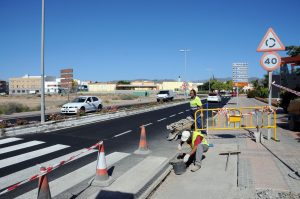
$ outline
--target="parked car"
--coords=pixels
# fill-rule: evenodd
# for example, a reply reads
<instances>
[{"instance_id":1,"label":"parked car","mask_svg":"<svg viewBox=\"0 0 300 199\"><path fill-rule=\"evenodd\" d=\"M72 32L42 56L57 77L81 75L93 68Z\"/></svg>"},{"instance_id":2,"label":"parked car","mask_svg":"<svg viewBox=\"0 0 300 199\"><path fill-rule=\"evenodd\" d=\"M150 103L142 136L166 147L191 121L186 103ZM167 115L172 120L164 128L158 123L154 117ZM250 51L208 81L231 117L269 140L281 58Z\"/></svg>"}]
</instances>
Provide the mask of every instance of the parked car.
<instances>
[{"instance_id":1,"label":"parked car","mask_svg":"<svg viewBox=\"0 0 300 199\"><path fill-rule=\"evenodd\" d=\"M231 95L231 97L236 97L237 96L237 92L232 92Z\"/></svg>"},{"instance_id":2,"label":"parked car","mask_svg":"<svg viewBox=\"0 0 300 199\"><path fill-rule=\"evenodd\" d=\"M173 100L175 95L173 90L163 90L159 91L159 92L156 97L157 98L157 102L162 101L160 100L165 101L170 101L168 100L172 101Z\"/></svg>"},{"instance_id":3,"label":"parked car","mask_svg":"<svg viewBox=\"0 0 300 199\"><path fill-rule=\"evenodd\" d=\"M207 101L210 102L221 102L222 100L220 95L216 93L209 93L208 96Z\"/></svg>"},{"instance_id":4,"label":"parked car","mask_svg":"<svg viewBox=\"0 0 300 199\"><path fill-rule=\"evenodd\" d=\"M90 112L100 110L102 109L102 100L97 97L93 96L81 96L76 98L71 102L66 104L65 104L62 106L61 111L62 114L68 114L73 113L75 114L80 111L85 113L86 112Z\"/></svg>"},{"instance_id":5,"label":"parked car","mask_svg":"<svg viewBox=\"0 0 300 199\"><path fill-rule=\"evenodd\" d=\"M231 95L229 91L223 91L219 93L221 97L231 97Z\"/></svg>"}]
</instances>

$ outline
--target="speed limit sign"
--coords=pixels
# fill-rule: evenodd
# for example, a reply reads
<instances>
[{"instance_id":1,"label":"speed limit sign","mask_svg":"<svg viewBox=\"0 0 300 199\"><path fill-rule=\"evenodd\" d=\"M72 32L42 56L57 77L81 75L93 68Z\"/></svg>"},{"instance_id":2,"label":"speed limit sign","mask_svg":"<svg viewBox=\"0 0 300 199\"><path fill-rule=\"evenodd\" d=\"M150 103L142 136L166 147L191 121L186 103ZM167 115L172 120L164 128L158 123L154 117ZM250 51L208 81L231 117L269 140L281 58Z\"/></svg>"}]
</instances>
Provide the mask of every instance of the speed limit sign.
<instances>
[{"instance_id":1,"label":"speed limit sign","mask_svg":"<svg viewBox=\"0 0 300 199\"><path fill-rule=\"evenodd\" d=\"M260 61L261 66L266 70L268 71L272 71L275 70L280 66L281 62L281 58L279 54L275 52L267 52L265 53L264 53Z\"/></svg>"}]
</instances>

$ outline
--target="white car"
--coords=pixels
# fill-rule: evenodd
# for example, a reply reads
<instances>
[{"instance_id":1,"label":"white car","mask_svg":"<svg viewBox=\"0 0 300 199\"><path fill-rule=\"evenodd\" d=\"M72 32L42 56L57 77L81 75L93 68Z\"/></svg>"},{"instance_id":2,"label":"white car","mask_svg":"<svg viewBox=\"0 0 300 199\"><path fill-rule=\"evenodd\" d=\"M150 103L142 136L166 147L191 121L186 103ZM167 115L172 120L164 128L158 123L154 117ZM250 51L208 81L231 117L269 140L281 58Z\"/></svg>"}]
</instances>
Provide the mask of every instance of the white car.
<instances>
[{"instance_id":1,"label":"white car","mask_svg":"<svg viewBox=\"0 0 300 199\"><path fill-rule=\"evenodd\" d=\"M208 102L221 102L222 100L219 94L215 93L209 93L207 99Z\"/></svg>"},{"instance_id":2,"label":"white car","mask_svg":"<svg viewBox=\"0 0 300 199\"><path fill-rule=\"evenodd\" d=\"M173 100L175 95L173 91L174 90L160 90L162 91L158 91L160 92L156 95L157 101L158 102L162 100L162 101L166 101L170 100L171 101Z\"/></svg>"},{"instance_id":3,"label":"white car","mask_svg":"<svg viewBox=\"0 0 300 199\"><path fill-rule=\"evenodd\" d=\"M76 98L71 102L66 104L65 104L62 106L61 111L62 114L75 113L75 114L80 111L85 112L90 112L100 110L102 109L102 100L97 97L93 96L81 96Z\"/></svg>"}]
</instances>

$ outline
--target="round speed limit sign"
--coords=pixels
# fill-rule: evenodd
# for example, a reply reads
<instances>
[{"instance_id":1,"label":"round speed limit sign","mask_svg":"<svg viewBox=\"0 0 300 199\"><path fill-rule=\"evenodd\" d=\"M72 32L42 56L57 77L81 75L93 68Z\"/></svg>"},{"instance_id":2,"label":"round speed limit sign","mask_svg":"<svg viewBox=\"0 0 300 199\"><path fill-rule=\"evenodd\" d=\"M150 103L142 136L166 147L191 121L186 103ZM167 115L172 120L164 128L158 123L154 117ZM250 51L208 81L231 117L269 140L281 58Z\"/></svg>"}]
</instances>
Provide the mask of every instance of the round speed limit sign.
<instances>
[{"instance_id":1,"label":"round speed limit sign","mask_svg":"<svg viewBox=\"0 0 300 199\"><path fill-rule=\"evenodd\" d=\"M281 62L281 58L279 54L275 52L267 52L265 53L264 53L260 61L261 66L266 70L268 71L272 71L275 70L280 66Z\"/></svg>"}]
</instances>

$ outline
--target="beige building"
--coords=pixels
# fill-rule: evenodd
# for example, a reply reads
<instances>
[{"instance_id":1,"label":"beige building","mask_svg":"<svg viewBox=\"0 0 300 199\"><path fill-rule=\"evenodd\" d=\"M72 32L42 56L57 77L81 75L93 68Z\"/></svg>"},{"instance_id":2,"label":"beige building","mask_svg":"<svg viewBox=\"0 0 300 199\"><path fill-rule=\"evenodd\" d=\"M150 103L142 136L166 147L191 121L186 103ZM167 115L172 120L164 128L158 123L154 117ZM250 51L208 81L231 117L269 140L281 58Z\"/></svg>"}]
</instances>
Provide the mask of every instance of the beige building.
<instances>
[{"instance_id":1,"label":"beige building","mask_svg":"<svg viewBox=\"0 0 300 199\"><path fill-rule=\"evenodd\" d=\"M118 84L116 88L118 90L158 90L159 88L159 86L155 83L152 81L134 81L129 84Z\"/></svg>"},{"instance_id":2,"label":"beige building","mask_svg":"<svg viewBox=\"0 0 300 199\"><path fill-rule=\"evenodd\" d=\"M164 90L183 91L182 86L183 82L168 82L156 83L152 81L134 81L129 84L122 84L102 83L92 83L88 84L88 91L91 92L111 92L117 90L124 90L139 91ZM189 90L194 89L198 91L197 87L199 83L195 83L189 82L188 85L187 89Z\"/></svg>"},{"instance_id":3,"label":"beige building","mask_svg":"<svg viewBox=\"0 0 300 199\"><path fill-rule=\"evenodd\" d=\"M183 86L183 82L179 81L181 82L176 81L178 82L173 81L175 82L162 82L159 89L162 90L169 90L178 91L182 91L184 90ZM197 91L196 92L198 91L198 87L197 86L202 84L200 83L198 83L188 82L187 88L185 89L189 90L193 89Z\"/></svg>"},{"instance_id":4,"label":"beige building","mask_svg":"<svg viewBox=\"0 0 300 199\"><path fill-rule=\"evenodd\" d=\"M92 83L88 84L88 91L91 92L111 92L116 90L116 84L106 83Z\"/></svg>"},{"instance_id":5,"label":"beige building","mask_svg":"<svg viewBox=\"0 0 300 199\"><path fill-rule=\"evenodd\" d=\"M41 76L32 76L26 75L22 77L13 78L9 78L9 94L15 95L22 94L33 94L40 93L41 83ZM56 78L51 76L45 76L45 82L48 81L56 81Z\"/></svg>"}]
</instances>

